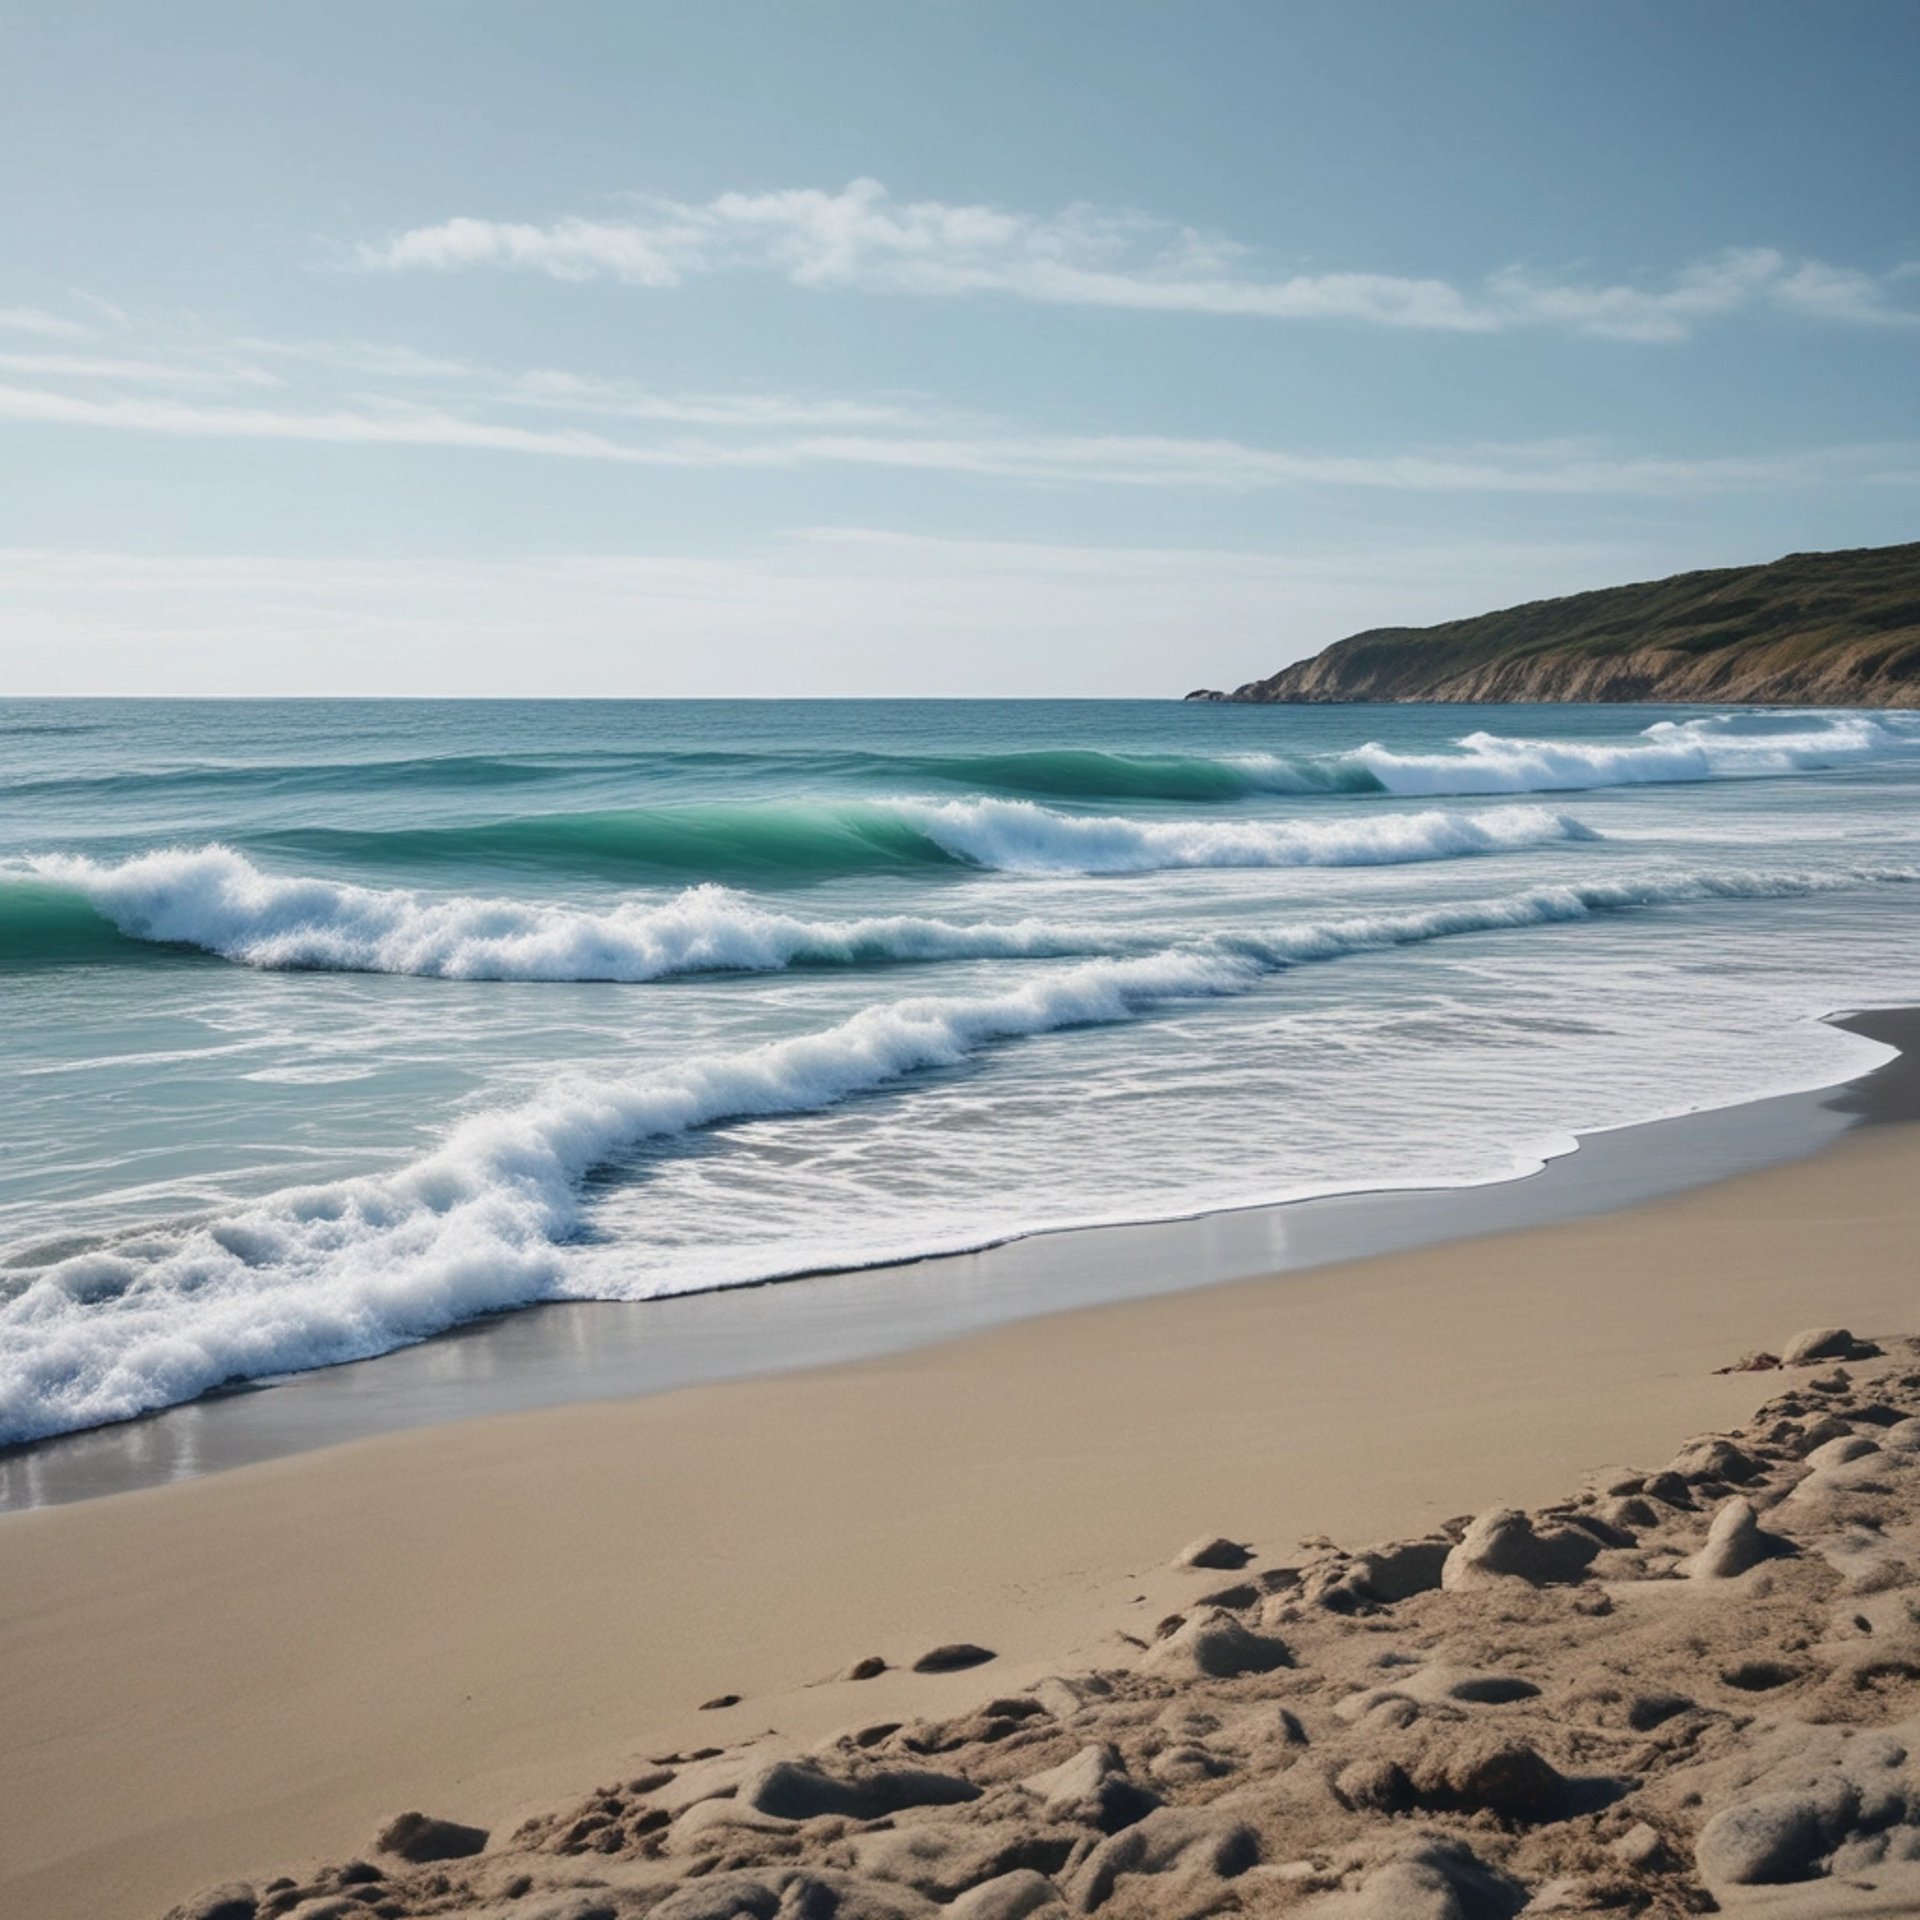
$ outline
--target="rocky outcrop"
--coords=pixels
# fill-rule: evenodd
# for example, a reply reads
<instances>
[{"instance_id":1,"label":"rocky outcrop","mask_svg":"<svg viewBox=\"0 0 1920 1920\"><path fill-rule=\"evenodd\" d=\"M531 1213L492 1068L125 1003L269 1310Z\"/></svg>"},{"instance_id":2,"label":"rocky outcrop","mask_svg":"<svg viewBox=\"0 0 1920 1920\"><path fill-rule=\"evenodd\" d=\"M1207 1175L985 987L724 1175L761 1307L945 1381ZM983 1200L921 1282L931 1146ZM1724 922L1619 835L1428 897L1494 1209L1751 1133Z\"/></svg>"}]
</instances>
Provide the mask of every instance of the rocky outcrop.
<instances>
[{"instance_id":1,"label":"rocky outcrop","mask_svg":"<svg viewBox=\"0 0 1920 1920\"><path fill-rule=\"evenodd\" d=\"M1307 659L1228 693L1197 689L1187 699L1264 703L1401 702L1645 702L1920 707L1920 543L1893 547L1792 555L1767 565L1702 572L1538 602L1424 629L1379 629L1356 634Z\"/></svg>"},{"instance_id":2,"label":"rocky outcrop","mask_svg":"<svg viewBox=\"0 0 1920 1920\"><path fill-rule=\"evenodd\" d=\"M1570 1912L1674 1920L1713 1910L1824 1920L1920 1913L1920 1339L1865 1341L1825 1328L1783 1350L1819 1349L1744 1426L1690 1442L1666 1467L1610 1469L1584 1492L1547 1509L1496 1508L1413 1539L1349 1548L1316 1537L1287 1565L1260 1539L1260 1570L1166 1618L1152 1643L1116 1630L1102 1664L968 1702L948 1677L896 1676L943 1717L861 1720L863 1687L842 1670L847 1726L806 1749L769 1730L723 1751L655 1752L584 1797L495 1834L415 1812L381 1828L369 1858L207 1891L168 1920L599 1920L1194 1920L1238 1914L1320 1920L1499 1920Z\"/></svg>"}]
</instances>

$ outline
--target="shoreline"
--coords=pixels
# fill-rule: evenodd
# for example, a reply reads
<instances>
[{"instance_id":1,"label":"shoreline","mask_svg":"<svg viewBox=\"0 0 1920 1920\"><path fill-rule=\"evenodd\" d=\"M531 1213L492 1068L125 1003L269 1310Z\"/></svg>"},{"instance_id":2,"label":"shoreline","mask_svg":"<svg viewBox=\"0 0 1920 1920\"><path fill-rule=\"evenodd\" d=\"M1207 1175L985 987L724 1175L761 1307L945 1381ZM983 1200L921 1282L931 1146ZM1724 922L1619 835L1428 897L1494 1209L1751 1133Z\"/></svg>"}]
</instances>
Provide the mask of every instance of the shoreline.
<instances>
[{"instance_id":1,"label":"shoreline","mask_svg":"<svg viewBox=\"0 0 1920 1920\"><path fill-rule=\"evenodd\" d=\"M1831 1015L1827 1024L1895 1049L1894 1055L1846 1081L1582 1134L1532 1170L1467 1186L1362 1189L1155 1219L1024 1232L973 1250L807 1273L643 1301L544 1302L483 1316L411 1346L359 1361L246 1383L129 1420L0 1449L0 1515L145 1489L394 1432L554 1406L667 1392L898 1353L1026 1319L1396 1253L1614 1211L1816 1153L1857 1124L1920 1115L1920 1008ZM1889 1076L1907 1090L1889 1099Z\"/></svg>"},{"instance_id":2,"label":"shoreline","mask_svg":"<svg viewBox=\"0 0 1920 1920\"><path fill-rule=\"evenodd\" d=\"M1328 1266L1048 1315L833 1367L390 1433L166 1486L0 1518L0 1906L45 1920L152 1920L200 1887L356 1853L401 1808L421 1806L500 1831L658 1753L761 1736L813 1742L860 1722L959 1712L1064 1668L1113 1664L1116 1620L1151 1624L1192 1592L1167 1559L1182 1541L1216 1530L1253 1542L1268 1565L1316 1534L1353 1544L1419 1534L1466 1510L1548 1504L1606 1462L1658 1463L1704 1425L1737 1425L1774 1391L1778 1375L1713 1372L1795 1327L1831 1320L1870 1335L1908 1326L1920 1200L1920 1127L1857 1126L1819 1153L1613 1212ZM1854 1083L1834 1121L1912 1119L1920 1077L1910 1065ZM876 1652L895 1664L956 1639L992 1647L998 1658L971 1672L834 1678Z\"/></svg>"}]
</instances>

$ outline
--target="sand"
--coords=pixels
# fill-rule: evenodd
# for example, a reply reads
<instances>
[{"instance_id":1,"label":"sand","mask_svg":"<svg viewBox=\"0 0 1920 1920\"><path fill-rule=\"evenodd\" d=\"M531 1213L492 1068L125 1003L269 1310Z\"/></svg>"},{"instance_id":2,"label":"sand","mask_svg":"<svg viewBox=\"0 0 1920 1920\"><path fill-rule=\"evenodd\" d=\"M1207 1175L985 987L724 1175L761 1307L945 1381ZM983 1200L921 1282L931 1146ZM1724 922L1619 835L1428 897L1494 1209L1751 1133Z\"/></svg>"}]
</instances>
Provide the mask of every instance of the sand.
<instances>
[{"instance_id":1,"label":"sand","mask_svg":"<svg viewBox=\"0 0 1920 1920\"><path fill-rule=\"evenodd\" d=\"M1498 1509L1355 1553L1320 1544L1283 1563L1216 1536L1175 1556L1190 1588L1179 1606L1096 1666L1040 1678L962 1713L864 1721L807 1749L774 1732L698 1753L660 1752L508 1832L493 1833L412 1810L383 1828L364 1858L209 1894L173 1911L182 1920L1014 1920L1199 1920L1243 1913L1306 1920L1509 1920L1521 1911L1680 1917L1710 1910L1828 1920L1920 1911L1920 1365L1920 1339L1861 1342L1844 1328L1804 1332L1765 1362L1780 1389L1743 1429L1698 1437L1655 1471L1610 1471L1550 1510ZM992 1665L985 1649L957 1647L940 1664Z\"/></svg>"},{"instance_id":2,"label":"sand","mask_svg":"<svg viewBox=\"0 0 1920 1920\"><path fill-rule=\"evenodd\" d=\"M1171 1556L1196 1534L1227 1533L1279 1563L1315 1534L1352 1544L1423 1533L1465 1511L1549 1503L1607 1462L1658 1465L1692 1432L1740 1423L1779 1386L1776 1374L1714 1376L1712 1369L1813 1322L1886 1333L1912 1325L1920 1129L1894 1124L1855 1133L1815 1158L1599 1219L1040 1320L860 1365L400 1434L159 1489L0 1519L0 1910L47 1920L138 1920L211 1883L348 1858L396 1811L415 1806L498 1830L664 1752L777 1732L804 1745L856 1721L952 1714L1066 1667L1110 1664L1193 1593ZM994 1662L958 1673L833 1680L867 1654L898 1663L955 1639L994 1649Z\"/></svg>"}]
</instances>

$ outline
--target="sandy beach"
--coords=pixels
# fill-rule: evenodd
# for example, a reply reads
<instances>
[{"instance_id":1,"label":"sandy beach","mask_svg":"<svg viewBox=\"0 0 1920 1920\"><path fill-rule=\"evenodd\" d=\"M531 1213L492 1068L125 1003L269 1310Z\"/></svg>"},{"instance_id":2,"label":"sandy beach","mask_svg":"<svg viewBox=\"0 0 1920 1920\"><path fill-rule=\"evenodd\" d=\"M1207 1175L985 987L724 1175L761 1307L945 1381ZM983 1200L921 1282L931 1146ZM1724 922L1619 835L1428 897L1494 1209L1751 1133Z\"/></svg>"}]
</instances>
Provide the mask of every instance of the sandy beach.
<instances>
[{"instance_id":1,"label":"sandy beach","mask_svg":"<svg viewBox=\"0 0 1920 1920\"><path fill-rule=\"evenodd\" d=\"M1552 1500L1607 1464L1656 1465L1692 1432L1745 1420L1779 1378L1713 1370L1815 1322L1892 1332L1912 1323L1912 1250L1920 1219L1920 1128L1899 1121L1861 1128L1812 1158L1621 1213L1314 1271L1036 1320L878 1361L624 1402L584 1405L390 1436L152 1490L0 1518L0 1907L50 1920L157 1915L201 1886L352 1856L395 1811L415 1805L496 1830L657 1754L764 1733L804 1743L854 1722L953 1712L1050 1672L1113 1660L1192 1590L1170 1557L1196 1534L1228 1533L1279 1563L1316 1535L1351 1545L1427 1532L1451 1515ZM835 1680L866 1655L901 1665L951 1640L981 1643L998 1658L968 1672ZM1882 1075L1881 1119L1911 1111L1906 1077Z\"/></svg>"}]
</instances>

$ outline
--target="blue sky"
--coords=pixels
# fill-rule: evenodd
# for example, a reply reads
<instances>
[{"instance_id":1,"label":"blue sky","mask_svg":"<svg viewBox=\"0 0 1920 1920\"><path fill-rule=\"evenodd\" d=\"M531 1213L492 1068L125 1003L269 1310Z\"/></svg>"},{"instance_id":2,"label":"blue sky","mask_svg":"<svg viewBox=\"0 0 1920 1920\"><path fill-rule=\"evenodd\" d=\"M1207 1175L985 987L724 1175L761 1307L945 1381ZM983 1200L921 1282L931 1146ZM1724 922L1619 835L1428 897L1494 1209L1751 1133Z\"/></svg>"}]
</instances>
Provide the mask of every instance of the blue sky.
<instances>
[{"instance_id":1,"label":"blue sky","mask_svg":"<svg viewBox=\"0 0 1920 1920\"><path fill-rule=\"evenodd\" d=\"M0 689L15 692L614 694L1158 694L1252 677L1361 626L1442 619L1556 591L1920 533L1920 11L1909 4L1614 4L1077 0L705 0L688 4L12 3L0 25Z\"/></svg>"}]
</instances>

